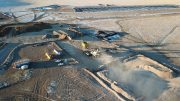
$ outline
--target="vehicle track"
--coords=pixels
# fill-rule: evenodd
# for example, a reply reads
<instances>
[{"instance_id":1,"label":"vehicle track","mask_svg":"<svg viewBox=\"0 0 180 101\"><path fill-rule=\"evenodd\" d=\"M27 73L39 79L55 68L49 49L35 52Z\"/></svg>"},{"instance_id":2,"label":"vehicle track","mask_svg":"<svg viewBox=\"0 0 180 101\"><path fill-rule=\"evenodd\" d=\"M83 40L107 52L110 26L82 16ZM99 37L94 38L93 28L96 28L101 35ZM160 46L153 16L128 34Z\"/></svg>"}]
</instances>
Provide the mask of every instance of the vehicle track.
<instances>
[{"instance_id":1,"label":"vehicle track","mask_svg":"<svg viewBox=\"0 0 180 101\"><path fill-rule=\"evenodd\" d=\"M134 42L139 43L144 43L148 44L149 43L145 41L142 37L140 38L134 36L129 33L128 32L128 36L132 37L133 38L129 38L125 36L123 37ZM124 21L122 20L117 20L115 23L117 24L122 32L127 32L124 28L120 23L120 21ZM139 34L139 36L140 36L140 35ZM138 40L138 41L137 42L137 40Z\"/></svg>"},{"instance_id":2,"label":"vehicle track","mask_svg":"<svg viewBox=\"0 0 180 101\"><path fill-rule=\"evenodd\" d=\"M129 49L134 52L138 52L156 61L162 64L171 69L175 72L180 73L180 71L179 67L173 64L166 59L165 56L157 57L162 59L157 59L157 58L152 56L152 55L147 54L146 52L140 51L135 50L127 47L123 45L119 45L125 48ZM162 51L156 48L152 47L152 45L147 42L142 40L139 38L135 37L131 35L129 35L136 39L135 41L133 42L138 42L136 40L141 40L142 44L150 48L151 48L152 51L157 53L158 55L159 53L159 56L163 54L164 53L160 52ZM162 41L168 37L170 33L171 36L172 34L177 27L175 27L164 37ZM117 21L116 23L120 26L121 29L122 27L122 31L126 32L121 24ZM131 41L133 41L132 39Z\"/></svg>"},{"instance_id":3,"label":"vehicle track","mask_svg":"<svg viewBox=\"0 0 180 101\"><path fill-rule=\"evenodd\" d=\"M50 101L55 101L52 99L48 98L41 95L30 92L26 91L18 91L14 92L15 95L13 96L17 97L21 97L27 99L38 98L38 100L37 101L41 99L41 100Z\"/></svg>"},{"instance_id":4,"label":"vehicle track","mask_svg":"<svg viewBox=\"0 0 180 101\"><path fill-rule=\"evenodd\" d=\"M170 32L165 35L157 44L160 45L162 45L167 38L171 36L176 29L180 27L180 26L174 26L170 31Z\"/></svg>"}]
</instances>

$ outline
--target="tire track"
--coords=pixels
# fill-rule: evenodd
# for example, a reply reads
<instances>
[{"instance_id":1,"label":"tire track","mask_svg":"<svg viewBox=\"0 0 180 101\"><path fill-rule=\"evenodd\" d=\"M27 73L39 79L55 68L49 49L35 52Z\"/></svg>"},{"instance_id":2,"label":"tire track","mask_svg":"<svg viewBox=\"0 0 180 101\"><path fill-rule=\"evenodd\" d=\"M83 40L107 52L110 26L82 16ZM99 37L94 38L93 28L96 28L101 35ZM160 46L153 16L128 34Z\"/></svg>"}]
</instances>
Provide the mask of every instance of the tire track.
<instances>
[{"instance_id":1,"label":"tire track","mask_svg":"<svg viewBox=\"0 0 180 101\"><path fill-rule=\"evenodd\" d=\"M146 46L148 47L153 51L157 53L156 55L159 54L157 55L162 57L160 57L157 58L152 56L152 53L151 55L147 53L144 51L139 51L129 48L125 46L127 49L130 49L134 51L134 52L138 51L137 52L146 56L162 64L163 65L164 65L169 68L173 70L174 72L179 73L180 73L180 70L178 66L173 64L174 63L169 62L167 58L166 60L164 55L162 56L162 54L163 54L160 50L153 47L148 42L144 42L144 41L140 39L131 35L131 36L135 38L134 42L138 42L136 40L140 40L141 40L141 43ZM162 42L166 39L171 35L172 35L172 34L176 29L177 28L180 26L176 26L163 38L162 38L160 42L159 42L161 46L161 42ZM121 29L122 27L122 31L125 31L122 25L119 24L118 21L116 22L120 27ZM158 45L157 43L156 47ZM153 55L155 55L154 53Z\"/></svg>"},{"instance_id":2,"label":"tire track","mask_svg":"<svg viewBox=\"0 0 180 101\"><path fill-rule=\"evenodd\" d=\"M128 36L132 37L134 39L128 38L128 37L124 36L124 38L128 39L127 39L137 43L145 43L148 44L148 42L146 42L143 38L139 38L132 35L130 33L128 33ZM124 20L118 20L115 22L119 27L120 28L121 32L126 32L126 30L124 28L119 22ZM138 39L139 41L137 41ZM139 35L139 36L141 36ZM139 34L139 33L138 33Z\"/></svg>"},{"instance_id":3,"label":"tire track","mask_svg":"<svg viewBox=\"0 0 180 101\"><path fill-rule=\"evenodd\" d=\"M55 101L52 99L48 98L41 95L30 92L26 91L16 91L18 92L13 92L15 93L15 97L20 97L25 98L26 97L31 99L34 98L42 99L42 101L45 101L43 100L48 101Z\"/></svg>"},{"instance_id":4,"label":"tire track","mask_svg":"<svg viewBox=\"0 0 180 101\"><path fill-rule=\"evenodd\" d=\"M173 35L173 32L180 26L176 26L172 28L169 33L166 34L158 43L158 45L162 45L165 41L166 39L172 35Z\"/></svg>"}]
</instances>

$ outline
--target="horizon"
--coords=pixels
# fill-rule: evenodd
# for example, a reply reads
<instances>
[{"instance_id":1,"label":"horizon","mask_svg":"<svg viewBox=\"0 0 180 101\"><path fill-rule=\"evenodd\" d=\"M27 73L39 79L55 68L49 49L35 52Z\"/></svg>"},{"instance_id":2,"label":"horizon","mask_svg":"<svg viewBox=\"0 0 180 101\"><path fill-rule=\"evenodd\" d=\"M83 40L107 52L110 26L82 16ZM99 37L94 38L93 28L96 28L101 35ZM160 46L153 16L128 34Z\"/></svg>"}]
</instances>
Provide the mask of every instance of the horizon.
<instances>
[{"instance_id":1,"label":"horizon","mask_svg":"<svg viewBox=\"0 0 180 101\"><path fill-rule=\"evenodd\" d=\"M167 0L159 1L151 0L153 1L141 0L127 0L129 1L121 0L105 0L107 1L99 0L90 0L92 1L86 0L79 0L79 2L75 2L75 0L48 0L44 1L40 0L8 0L0 0L0 11L4 12L13 11L23 11L29 9L27 8L32 8L44 6L55 5L62 5L75 6L75 7L79 6L83 7L84 6L98 6L100 4L107 5L107 4L111 5L120 6L146 6L163 5L171 5L180 6L180 2L177 1L179 0Z\"/></svg>"}]
</instances>

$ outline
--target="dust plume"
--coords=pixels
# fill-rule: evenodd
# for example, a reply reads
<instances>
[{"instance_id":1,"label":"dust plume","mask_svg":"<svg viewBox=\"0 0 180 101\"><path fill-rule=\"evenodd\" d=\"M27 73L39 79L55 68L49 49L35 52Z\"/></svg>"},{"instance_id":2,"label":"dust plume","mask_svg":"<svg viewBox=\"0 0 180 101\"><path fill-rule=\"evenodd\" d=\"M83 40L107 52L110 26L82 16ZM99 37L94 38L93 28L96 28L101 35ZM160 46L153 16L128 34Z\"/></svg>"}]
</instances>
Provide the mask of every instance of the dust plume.
<instances>
[{"instance_id":1,"label":"dust plume","mask_svg":"<svg viewBox=\"0 0 180 101\"><path fill-rule=\"evenodd\" d=\"M117 82L119 86L120 85L124 85L124 87L125 87L138 98L138 97L142 97L144 101L151 101L157 98L167 89L167 81L165 81L160 78L154 74L148 71L147 71L140 69L135 69L130 68L125 65L120 60L116 59L115 60L112 56L105 54L99 60L104 64L111 63L109 64L108 64L109 70L108 77L112 80Z\"/></svg>"}]
</instances>

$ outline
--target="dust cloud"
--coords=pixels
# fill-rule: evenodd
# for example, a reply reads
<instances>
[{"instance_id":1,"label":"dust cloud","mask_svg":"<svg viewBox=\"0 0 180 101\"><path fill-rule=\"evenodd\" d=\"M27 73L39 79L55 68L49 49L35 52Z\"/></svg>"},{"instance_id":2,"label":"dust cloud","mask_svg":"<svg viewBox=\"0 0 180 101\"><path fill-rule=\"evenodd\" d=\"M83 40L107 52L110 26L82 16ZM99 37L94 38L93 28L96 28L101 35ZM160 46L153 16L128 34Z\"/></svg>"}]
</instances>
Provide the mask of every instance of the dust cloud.
<instances>
[{"instance_id":1,"label":"dust cloud","mask_svg":"<svg viewBox=\"0 0 180 101\"><path fill-rule=\"evenodd\" d=\"M151 101L157 98L168 88L167 85L167 81L163 80L154 74L148 71L147 71L140 69L136 69L131 67L131 68L125 66L124 63L123 63L117 59L116 59L109 55L105 54L104 56L104 54L98 59L104 64L108 64L109 70L108 76L111 80L116 81L118 85L125 85L124 87L130 91L132 92L129 92L136 96L136 98L140 98L140 96L143 100L144 101Z\"/></svg>"}]
</instances>

